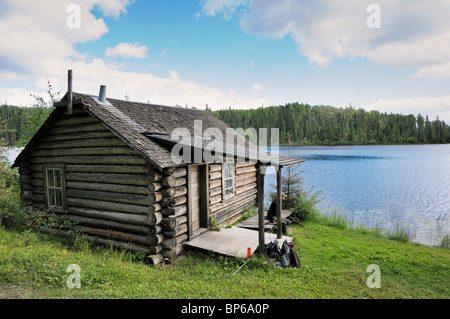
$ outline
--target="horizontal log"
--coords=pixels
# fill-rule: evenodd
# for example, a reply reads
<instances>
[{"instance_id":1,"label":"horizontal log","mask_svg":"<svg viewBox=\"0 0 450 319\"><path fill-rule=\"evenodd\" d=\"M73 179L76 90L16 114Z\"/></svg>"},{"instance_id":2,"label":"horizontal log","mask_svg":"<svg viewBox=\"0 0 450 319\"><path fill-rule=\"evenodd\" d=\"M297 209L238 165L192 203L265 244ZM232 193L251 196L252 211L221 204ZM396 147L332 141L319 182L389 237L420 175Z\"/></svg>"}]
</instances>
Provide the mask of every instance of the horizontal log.
<instances>
[{"instance_id":1,"label":"horizontal log","mask_svg":"<svg viewBox=\"0 0 450 319\"><path fill-rule=\"evenodd\" d=\"M250 166L248 167L236 168L235 171L236 176L243 174L249 173L252 172L256 172L256 170L257 170L255 166Z\"/></svg>"},{"instance_id":2,"label":"horizontal log","mask_svg":"<svg viewBox=\"0 0 450 319\"><path fill-rule=\"evenodd\" d=\"M169 239L164 239L161 245L163 249L168 249L170 250L177 247L179 245L186 241L188 238L187 234L183 234L175 238Z\"/></svg>"},{"instance_id":3,"label":"horizontal log","mask_svg":"<svg viewBox=\"0 0 450 319\"><path fill-rule=\"evenodd\" d=\"M176 178L178 178L186 176L187 172L187 171L185 167L179 167L175 169L171 175Z\"/></svg>"},{"instance_id":4,"label":"horizontal log","mask_svg":"<svg viewBox=\"0 0 450 319\"><path fill-rule=\"evenodd\" d=\"M249 173L238 175L235 177L235 183L237 183L243 180L245 180L256 177L256 172L253 172Z\"/></svg>"},{"instance_id":5,"label":"horizontal log","mask_svg":"<svg viewBox=\"0 0 450 319\"><path fill-rule=\"evenodd\" d=\"M235 168L240 168L244 167L255 166L256 164L257 163L249 162L236 162L235 164Z\"/></svg>"},{"instance_id":6,"label":"horizontal log","mask_svg":"<svg viewBox=\"0 0 450 319\"><path fill-rule=\"evenodd\" d=\"M221 179L222 175L222 173L220 172L214 172L209 174L209 179L212 180Z\"/></svg>"},{"instance_id":7,"label":"horizontal log","mask_svg":"<svg viewBox=\"0 0 450 319\"><path fill-rule=\"evenodd\" d=\"M256 183L257 181L257 180L256 176L243 180L237 181L235 183L235 188L240 188L249 184Z\"/></svg>"},{"instance_id":8,"label":"horizontal log","mask_svg":"<svg viewBox=\"0 0 450 319\"><path fill-rule=\"evenodd\" d=\"M165 237L170 238L174 238L182 234L187 233L188 228L187 223L180 225L170 230L164 230L164 228L162 232L164 236Z\"/></svg>"},{"instance_id":9,"label":"horizontal log","mask_svg":"<svg viewBox=\"0 0 450 319\"><path fill-rule=\"evenodd\" d=\"M32 179L31 181L31 185L34 187L44 187L44 180L42 179Z\"/></svg>"},{"instance_id":10,"label":"horizontal log","mask_svg":"<svg viewBox=\"0 0 450 319\"><path fill-rule=\"evenodd\" d=\"M146 164L146 160L143 157L135 155L126 155L108 156L92 155L90 156L71 156L49 157L32 157L31 160L33 164L55 163L78 164L87 164L116 165L120 164L127 165L142 165Z\"/></svg>"},{"instance_id":11,"label":"horizontal log","mask_svg":"<svg viewBox=\"0 0 450 319\"><path fill-rule=\"evenodd\" d=\"M100 123L92 123L94 124L79 125L75 126L61 127L56 127L52 129L50 129L48 134L51 135L66 134L75 133L101 131L105 131L109 130L108 128Z\"/></svg>"},{"instance_id":12,"label":"horizontal log","mask_svg":"<svg viewBox=\"0 0 450 319\"><path fill-rule=\"evenodd\" d=\"M156 199L155 193L144 195L124 193L115 193L111 192L95 191L89 190L89 191L77 189L67 189L67 196L80 198L91 199L102 200L121 203L143 205L149 205L154 203Z\"/></svg>"},{"instance_id":13,"label":"horizontal log","mask_svg":"<svg viewBox=\"0 0 450 319\"><path fill-rule=\"evenodd\" d=\"M149 255L144 258L144 263L150 265L157 265L162 263L163 261L164 263L164 258L162 254L156 253L158 254L155 254Z\"/></svg>"},{"instance_id":14,"label":"horizontal log","mask_svg":"<svg viewBox=\"0 0 450 319\"><path fill-rule=\"evenodd\" d=\"M148 167L141 165L76 165L70 164L65 167L66 172L92 173L116 173L137 174L146 174L148 171ZM42 171L42 165L36 165L31 168Z\"/></svg>"},{"instance_id":15,"label":"horizontal log","mask_svg":"<svg viewBox=\"0 0 450 319\"><path fill-rule=\"evenodd\" d=\"M251 183L243 186L243 187L236 188L235 194L238 195L252 189L257 189L257 183L255 182L256 183Z\"/></svg>"},{"instance_id":16,"label":"horizontal log","mask_svg":"<svg viewBox=\"0 0 450 319\"><path fill-rule=\"evenodd\" d=\"M150 182L157 182L162 180L163 176L164 175L160 172L155 170L155 169L151 169L147 172L147 176Z\"/></svg>"},{"instance_id":17,"label":"horizontal log","mask_svg":"<svg viewBox=\"0 0 450 319\"><path fill-rule=\"evenodd\" d=\"M211 217L216 219L219 220L223 217L227 219L232 217L230 213L231 212L242 209L242 211L247 207L248 207L249 203L254 203L254 200L255 202L257 196L256 195L252 195L238 202L233 205L221 210L217 212L212 216Z\"/></svg>"},{"instance_id":18,"label":"horizontal log","mask_svg":"<svg viewBox=\"0 0 450 319\"><path fill-rule=\"evenodd\" d=\"M177 178L173 176L164 176L161 181L161 184L166 187L174 187L181 186L186 184L186 178Z\"/></svg>"},{"instance_id":19,"label":"horizontal log","mask_svg":"<svg viewBox=\"0 0 450 319\"><path fill-rule=\"evenodd\" d=\"M153 235L157 233L155 227L139 225L132 224L102 219L86 217L82 216L72 215L67 215L67 219L68 218L84 225L86 225L116 230L140 234Z\"/></svg>"},{"instance_id":20,"label":"horizontal log","mask_svg":"<svg viewBox=\"0 0 450 319\"><path fill-rule=\"evenodd\" d=\"M85 132L66 134L49 135L44 138L43 138L42 142L48 143L49 142L63 141L74 140L90 139L101 138L118 138L115 134L108 130L109 131L101 131Z\"/></svg>"},{"instance_id":21,"label":"horizontal log","mask_svg":"<svg viewBox=\"0 0 450 319\"><path fill-rule=\"evenodd\" d=\"M160 191L162 189L162 185L159 183L155 182L149 185L149 190L153 192L158 191Z\"/></svg>"},{"instance_id":22,"label":"horizontal log","mask_svg":"<svg viewBox=\"0 0 450 319\"><path fill-rule=\"evenodd\" d=\"M55 141L42 143L36 146L36 149L42 150L43 149L62 149L73 148L96 147L127 147L127 144L118 138L114 137L115 138L100 138L82 139L62 141Z\"/></svg>"},{"instance_id":23,"label":"horizontal log","mask_svg":"<svg viewBox=\"0 0 450 319\"><path fill-rule=\"evenodd\" d=\"M23 184L27 183L31 183L32 181L32 176L30 175L20 175L20 183L24 183Z\"/></svg>"},{"instance_id":24,"label":"horizontal log","mask_svg":"<svg viewBox=\"0 0 450 319\"><path fill-rule=\"evenodd\" d=\"M257 189L255 188L233 197L223 202L216 204L210 206L210 210L211 214L214 212L218 211L234 204L246 198L247 197L257 193Z\"/></svg>"},{"instance_id":25,"label":"horizontal log","mask_svg":"<svg viewBox=\"0 0 450 319\"><path fill-rule=\"evenodd\" d=\"M45 203L45 195L39 194L33 194L32 197L31 196L33 202L38 203ZM22 198L22 200L26 200L30 198L28 198Z\"/></svg>"},{"instance_id":26,"label":"horizontal log","mask_svg":"<svg viewBox=\"0 0 450 319\"><path fill-rule=\"evenodd\" d=\"M134 251L140 251L146 253L150 253L149 245L145 245L130 243L122 242L120 241L107 239L95 236L83 235L85 239L96 244L107 246L111 246L117 249L122 249ZM44 233L51 234L55 234L61 236L75 237L80 235L73 232L66 230L60 230L45 228L41 228L40 231Z\"/></svg>"},{"instance_id":27,"label":"horizontal log","mask_svg":"<svg viewBox=\"0 0 450 319\"><path fill-rule=\"evenodd\" d=\"M126 204L114 202L105 201L97 200L76 198L72 197L68 197L67 200L69 206L80 207L88 208L101 209L112 211L123 212L135 214L144 214L144 215L153 213L154 209L150 206L146 206Z\"/></svg>"},{"instance_id":28,"label":"horizontal log","mask_svg":"<svg viewBox=\"0 0 450 319\"><path fill-rule=\"evenodd\" d=\"M165 207L174 206L178 206L186 203L187 201L187 200L186 196L181 196L173 198L169 197L163 197L163 199L161 201L161 205Z\"/></svg>"},{"instance_id":29,"label":"horizontal log","mask_svg":"<svg viewBox=\"0 0 450 319\"><path fill-rule=\"evenodd\" d=\"M34 193L30 190L22 190L20 194L22 200L31 199L33 194Z\"/></svg>"},{"instance_id":30,"label":"horizontal log","mask_svg":"<svg viewBox=\"0 0 450 319\"><path fill-rule=\"evenodd\" d=\"M29 168L23 167L19 167L19 171L20 175L30 175L31 173L31 169Z\"/></svg>"},{"instance_id":31,"label":"horizontal log","mask_svg":"<svg viewBox=\"0 0 450 319\"><path fill-rule=\"evenodd\" d=\"M143 215L128 213L104 210L105 209L92 209L80 207L68 207L68 211L70 215L82 216L83 217L93 218L105 220L115 221L120 223L124 223L137 225L148 226L156 226L155 222L158 218L155 218L154 214Z\"/></svg>"},{"instance_id":32,"label":"horizontal log","mask_svg":"<svg viewBox=\"0 0 450 319\"><path fill-rule=\"evenodd\" d=\"M142 186L149 186L149 181L146 175L140 174L129 174L107 173L66 173L66 180L69 181L94 182L99 183L106 183L127 185Z\"/></svg>"},{"instance_id":33,"label":"horizontal log","mask_svg":"<svg viewBox=\"0 0 450 319\"><path fill-rule=\"evenodd\" d=\"M161 245L154 245L156 246L151 246L150 249L150 253L153 254L160 254L158 253L162 252L162 248Z\"/></svg>"},{"instance_id":34,"label":"horizontal log","mask_svg":"<svg viewBox=\"0 0 450 319\"><path fill-rule=\"evenodd\" d=\"M235 220L240 217L238 215L242 214L246 208L249 204L253 205L256 204L256 200L252 200L252 201L246 203L240 206L233 210L227 212L221 215L220 217L216 216L217 221L219 224L222 223L228 222L231 220Z\"/></svg>"},{"instance_id":35,"label":"horizontal log","mask_svg":"<svg viewBox=\"0 0 450 319\"><path fill-rule=\"evenodd\" d=\"M99 121L95 118L85 113L86 114L75 115L64 117L60 119L57 120L53 125L56 127L64 127L74 125L97 123L99 123Z\"/></svg>"},{"instance_id":36,"label":"horizontal log","mask_svg":"<svg viewBox=\"0 0 450 319\"><path fill-rule=\"evenodd\" d=\"M215 187L217 188L210 189L209 194L210 197L220 194L222 194L222 188L220 187Z\"/></svg>"},{"instance_id":37,"label":"horizontal log","mask_svg":"<svg viewBox=\"0 0 450 319\"><path fill-rule=\"evenodd\" d=\"M181 205L179 206L171 206L162 208L161 212L164 217L172 216L173 217L177 217L186 214L187 210L186 205Z\"/></svg>"},{"instance_id":38,"label":"horizontal log","mask_svg":"<svg viewBox=\"0 0 450 319\"><path fill-rule=\"evenodd\" d=\"M179 255L184 251L184 247L183 244L180 244L175 247L171 249L162 249L164 250L160 253L162 254L164 258L166 258L170 260L174 259L175 257Z\"/></svg>"},{"instance_id":39,"label":"horizontal log","mask_svg":"<svg viewBox=\"0 0 450 319\"><path fill-rule=\"evenodd\" d=\"M222 165L220 164L210 164L209 167L209 172L211 173L220 171L221 173L222 169Z\"/></svg>"},{"instance_id":40,"label":"horizontal log","mask_svg":"<svg viewBox=\"0 0 450 319\"><path fill-rule=\"evenodd\" d=\"M57 156L71 156L75 155L79 156L98 155L137 155L138 153L133 149L127 146L125 147L96 147L74 148L48 149L35 150L31 152L31 156L36 157L43 157L50 156L48 157Z\"/></svg>"},{"instance_id":41,"label":"horizontal log","mask_svg":"<svg viewBox=\"0 0 450 319\"><path fill-rule=\"evenodd\" d=\"M209 182L210 186L209 184L210 189L218 187L221 187L222 185L222 180L220 179L221 180L217 180L211 181Z\"/></svg>"},{"instance_id":42,"label":"horizontal log","mask_svg":"<svg viewBox=\"0 0 450 319\"><path fill-rule=\"evenodd\" d=\"M220 195L216 195L209 198L210 202L210 205L213 205L222 201L222 194L218 194Z\"/></svg>"},{"instance_id":43,"label":"horizontal log","mask_svg":"<svg viewBox=\"0 0 450 319\"><path fill-rule=\"evenodd\" d=\"M187 194L187 188L184 186L180 186L176 187L164 189L163 188L162 192L165 197L169 197L173 198L185 195Z\"/></svg>"},{"instance_id":44,"label":"horizontal log","mask_svg":"<svg viewBox=\"0 0 450 319\"><path fill-rule=\"evenodd\" d=\"M187 216L183 215L184 216L174 217L164 217L162 220L160 225L162 226L163 230L168 229L172 229L187 222Z\"/></svg>"},{"instance_id":45,"label":"horizontal log","mask_svg":"<svg viewBox=\"0 0 450 319\"><path fill-rule=\"evenodd\" d=\"M116 184L100 183L84 182L66 181L66 189L76 189L85 190L100 191L120 193L125 193L146 195L151 193L148 187L142 186L124 185Z\"/></svg>"},{"instance_id":46,"label":"horizontal log","mask_svg":"<svg viewBox=\"0 0 450 319\"><path fill-rule=\"evenodd\" d=\"M157 245L161 243L163 239L162 234L148 235L147 236L141 235L132 234L119 231L106 229L96 228L84 226L67 226L67 229L73 230L79 232L90 235L103 237L112 240L117 240L130 243L135 243L145 245Z\"/></svg>"}]
</instances>

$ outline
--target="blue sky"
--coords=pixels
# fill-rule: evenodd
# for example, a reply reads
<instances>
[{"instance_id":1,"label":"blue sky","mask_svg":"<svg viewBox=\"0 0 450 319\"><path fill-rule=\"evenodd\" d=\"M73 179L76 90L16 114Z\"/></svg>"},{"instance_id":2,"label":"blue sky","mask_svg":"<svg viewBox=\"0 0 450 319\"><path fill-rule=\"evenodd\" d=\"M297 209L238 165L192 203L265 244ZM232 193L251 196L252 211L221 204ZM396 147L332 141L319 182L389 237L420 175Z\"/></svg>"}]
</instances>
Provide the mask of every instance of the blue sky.
<instances>
[{"instance_id":1,"label":"blue sky","mask_svg":"<svg viewBox=\"0 0 450 319\"><path fill-rule=\"evenodd\" d=\"M415 1L397 0L302 1L282 0L133 0L59 0L0 0L0 101L21 105L30 105L30 93L42 95L49 79L55 88L65 92L67 68L74 69L74 91L96 94L101 83L107 85L109 97L124 98L126 94L133 100L169 105L186 105L204 108L207 102L210 108L251 108L295 102L356 107L403 114L428 114L433 120L437 115L450 124L450 4L448 0ZM373 18L380 22L380 28L369 28L366 21ZM371 3L376 3L381 13L366 10ZM69 27L74 18L79 18L80 26ZM73 3L79 11L67 10Z\"/></svg>"}]
</instances>

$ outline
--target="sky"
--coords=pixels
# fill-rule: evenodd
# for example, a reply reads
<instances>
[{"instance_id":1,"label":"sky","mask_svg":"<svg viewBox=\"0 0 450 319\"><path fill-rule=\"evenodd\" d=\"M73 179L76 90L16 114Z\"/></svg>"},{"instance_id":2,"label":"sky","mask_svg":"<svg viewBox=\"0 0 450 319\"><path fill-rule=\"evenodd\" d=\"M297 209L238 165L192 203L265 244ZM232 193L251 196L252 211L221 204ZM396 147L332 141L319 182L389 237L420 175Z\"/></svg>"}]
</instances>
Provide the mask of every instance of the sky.
<instances>
[{"instance_id":1,"label":"sky","mask_svg":"<svg viewBox=\"0 0 450 319\"><path fill-rule=\"evenodd\" d=\"M100 85L107 85L107 97L166 105L177 105L217 110L227 108L246 109L294 102L341 107L349 106L390 113L420 114L450 122L450 0L314 0L57 0L0 0L0 104L29 106L34 102L30 94L45 96L48 81L63 94L67 91L67 70L73 70L75 92L98 95Z\"/></svg>"}]
</instances>

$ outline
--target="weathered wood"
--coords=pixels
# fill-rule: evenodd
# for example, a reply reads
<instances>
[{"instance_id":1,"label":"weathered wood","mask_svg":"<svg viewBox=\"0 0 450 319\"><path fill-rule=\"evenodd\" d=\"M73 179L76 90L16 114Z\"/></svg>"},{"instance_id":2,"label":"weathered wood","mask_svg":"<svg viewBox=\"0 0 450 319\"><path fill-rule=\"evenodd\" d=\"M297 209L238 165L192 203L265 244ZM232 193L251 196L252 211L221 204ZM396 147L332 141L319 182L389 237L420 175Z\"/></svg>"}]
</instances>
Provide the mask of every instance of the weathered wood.
<instances>
[{"instance_id":1,"label":"weathered wood","mask_svg":"<svg viewBox=\"0 0 450 319\"><path fill-rule=\"evenodd\" d=\"M145 206L126 204L114 202L86 199L76 198L72 197L68 197L67 200L69 206L80 207L88 208L101 209L112 211L123 212L137 214L149 214L153 213L153 209L150 208L150 206Z\"/></svg>"},{"instance_id":2,"label":"weathered wood","mask_svg":"<svg viewBox=\"0 0 450 319\"><path fill-rule=\"evenodd\" d=\"M89 132L100 131L104 131L109 130L108 128L103 125L99 123L92 123L94 124L79 125L75 126L61 127L56 127L49 130L49 135L69 134L72 133Z\"/></svg>"},{"instance_id":3,"label":"weathered wood","mask_svg":"<svg viewBox=\"0 0 450 319\"><path fill-rule=\"evenodd\" d=\"M158 254L155 254L149 255L144 258L144 263L150 265L157 265L163 262L164 262L164 258L162 254L156 253Z\"/></svg>"},{"instance_id":4,"label":"weathered wood","mask_svg":"<svg viewBox=\"0 0 450 319\"><path fill-rule=\"evenodd\" d=\"M237 187L236 190L235 194L238 195L252 189L256 189L257 187L257 183L255 182L256 183L251 183L243 186L241 187Z\"/></svg>"},{"instance_id":5,"label":"weathered wood","mask_svg":"<svg viewBox=\"0 0 450 319\"><path fill-rule=\"evenodd\" d=\"M86 147L84 148L72 148L50 149L46 149L36 150L31 152L31 156L37 157L42 156L40 157L50 156L48 157L57 156L70 156L75 155L79 156L84 155L86 156L91 155L134 155L138 154L136 151L129 147Z\"/></svg>"},{"instance_id":6,"label":"weathered wood","mask_svg":"<svg viewBox=\"0 0 450 319\"><path fill-rule=\"evenodd\" d=\"M161 245L154 245L156 246L151 246L150 249L150 253L153 254L160 254L158 253L162 252L162 248Z\"/></svg>"},{"instance_id":7,"label":"weathered wood","mask_svg":"<svg viewBox=\"0 0 450 319\"><path fill-rule=\"evenodd\" d=\"M42 179L32 179L31 181L31 185L34 187L44 187L44 180Z\"/></svg>"},{"instance_id":8,"label":"weathered wood","mask_svg":"<svg viewBox=\"0 0 450 319\"><path fill-rule=\"evenodd\" d=\"M181 254L184 250L184 248L183 244L180 244L175 247L176 248L168 249L163 249L162 253L161 253L164 257L165 258L169 259L173 259L177 256Z\"/></svg>"},{"instance_id":9,"label":"weathered wood","mask_svg":"<svg viewBox=\"0 0 450 319\"><path fill-rule=\"evenodd\" d=\"M156 182L149 185L149 190L153 192L156 192L161 190L162 189L162 185L159 183Z\"/></svg>"},{"instance_id":10,"label":"weathered wood","mask_svg":"<svg viewBox=\"0 0 450 319\"><path fill-rule=\"evenodd\" d=\"M164 239L161 245L163 249L168 249L170 250L177 247L179 245L187 240L188 238L187 234L183 234L175 238L169 239Z\"/></svg>"},{"instance_id":11,"label":"weathered wood","mask_svg":"<svg viewBox=\"0 0 450 319\"><path fill-rule=\"evenodd\" d=\"M93 218L81 216L73 215L67 215L67 219L68 218L85 225L93 226L98 227L124 231L128 232L148 235L152 235L156 234L155 228L153 227L140 225L136 225L128 223L119 222L103 219Z\"/></svg>"},{"instance_id":12,"label":"weathered wood","mask_svg":"<svg viewBox=\"0 0 450 319\"><path fill-rule=\"evenodd\" d=\"M30 190L22 190L21 193L21 198L22 200L31 199L33 194L34 193Z\"/></svg>"},{"instance_id":13,"label":"weathered wood","mask_svg":"<svg viewBox=\"0 0 450 319\"><path fill-rule=\"evenodd\" d=\"M144 195L124 193L117 193L98 191L74 189L69 188L67 191L67 196L81 198L101 200L130 204L145 205L149 205L155 203L156 198L155 193Z\"/></svg>"},{"instance_id":14,"label":"weathered wood","mask_svg":"<svg viewBox=\"0 0 450 319\"><path fill-rule=\"evenodd\" d=\"M186 178L177 178L173 176L164 176L161 181L161 184L166 187L174 187L181 186L186 184Z\"/></svg>"},{"instance_id":15,"label":"weathered wood","mask_svg":"<svg viewBox=\"0 0 450 319\"><path fill-rule=\"evenodd\" d=\"M151 183L155 182L162 181L163 175L161 172L157 171L154 169L149 169L147 173L147 177Z\"/></svg>"},{"instance_id":16,"label":"weathered wood","mask_svg":"<svg viewBox=\"0 0 450 319\"><path fill-rule=\"evenodd\" d=\"M56 127L64 127L74 125L82 125L95 123L99 123L99 121L91 116L86 114L87 115L73 115L70 117L65 117L58 120L53 124Z\"/></svg>"},{"instance_id":17,"label":"weathered wood","mask_svg":"<svg viewBox=\"0 0 450 319\"><path fill-rule=\"evenodd\" d=\"M82 139L62 141L56 142L58 141L48 142L42 143L36 146L36 149L42 150L43 149L69 149L73 148L96 147L128 147L126 143L121 140L117 138L93 138L89 139Z\"/></svg>"},{"instance_id":18,"label":"weathered wood","mask_svg":"<svg viewBox=\"0 0 450 319\"><path fill-rule=\"evenodd\" d=\"M146 175L140 174L129 174L107 173L66 173L66 180L71 181L92 182L99 183L122 184L122 185L147 186L149 185L149 181Z\"/></svg>"},{"instance_id":19,"label":"weathered wood","mask_svg":"<svg viewBox=\"0 0 450 319\"><path fill-rule=\"evenodd\" d=\"M178 206L186 203L187 201L187 200L186 196L181 196L173 198L169 197L163 197L163 199L161 201L161 205L165 207L172 206Z\"/></svg>"},{"instance_id":20,"label":"weathered wood","mask_svg":"<svg viewBox=\"0 0 450 319\"><path fill-rule=\"evenodd\" d=\"M180 216L186 213L187 211L186 205L182 205L178 206L171 206L163 208L162 209L161 211L162 215L166 217L169 216L173 215L175 217Z\"/></svg>"},{"instance_id":21,"label":"weathered wood","mask_svg":"<svg viewBox=\"0 0 450 319\"><path fill-rule=\"evenodd\" d=\"M236 162L235 165L236 168L247 167L251 166L255 166L256 163L248 162Z\"/></svg>"},{"instance_id":22,"label":"weathered wood","mask_svg":"<svg viewBox=\"0 0 450 319\"><path fill-rule=\"evenodd\" d=\"M181 167L177 168L173 171L172 176L176 178L178 178L186 176L187 172L186 168L184 167Z\"/></svg>"},{"instance_id":23,"label":"weathered wood","mask_svg":"<svg viewBox=\"0 0 450 319\"><path fill-rule=\"evenodd\" d=\"M40 203L45 203L45 195L37 194L32 194L32 198L31 196L33 202ZM28 198L21 198L24 200L30 199Z\"/></svg>"},{"instance_id":24,"label":"weathered wood","mask_svg":"<svg viewBox=\"0 0 450 319\"><path fill-rule=\"evenodd\" d=\"M146 174L148 170L146 166L142 165L74 165L70 164L66 166L66 172L91 173L116 173L137 174ZM42 165L34 165L31 170L42 171Z\"/></svg>"},{"instance_id":25,"label":"weathered wood","mask_svg":"<svg viewBox=\"0 0 450 319\"><path fill-rule=\"evenodd\" d=\"M231 212L242 208L242 210L249 204L247 203L253 202L257 197L256 195L252 195L243 199L238 202L234 203L234 205L229 206L220 210L216 211L213 217L217 219L219 219L223 217L223 216L230 217L232 217L227 215Z\"/></svg>"},{"instance_id":26,"label":"weathered wood","mask_svg":"<svg viewBox=\"0 0 450 319\"><path fill-rule=\"evenodd\" d=\"M87 139L85 140L100 138L117 138L115 134L108 130L109 131L102 131L84 132L67 134L49 135L43 138L42 142L46 143L50 142L65 141L74 140L78 140Z\"/></svg>"},{"instance_id":27,"label":"weathered wood","mask_svg":"<svg viewBox=\"0 0 450 319\"><path fill-rule=\"evenodd\" d=\"M256 172L256 167L252 166L247 167L237 168L235 170L236 177L238 175L249 173L252 172Z\"/></svg>"},{"instance_id":28,"label":"weathered wood","mask_svg":"<svg viewBox=\"0 0 450 319\"><path fill-rule=\"evenodd\" d=\"M222 165L220 164L210 164L209 167L209 172L211 173L220 171L221 173L222 169Z\"/></svg>"},{"instance_id":29,"label":"weathered wood","mask_svg":"<svg viewBox=\"0 0 450 319\"><path fill-rule=\"evenodd\" d=\"M163 229L172 229L187 222L187 216L183 215L184 216L174 217L164 217L161 222L161 225Z\"/></svg>"},{"instance_id":30,"label":"weathered wood","mask_svg":"<svg viewBox=\"0 0 450 319\"><path fill-rule=\"evenodd\" d=\"M222 177L222 173L220 172L214 172L209 174L209 179L212 180L221 179Z\"/></svg>"},{"instance_id":31,"label":"weathered wood","mask_svg":"<svg viewBox=\"0 0 450 319\"><path fill-rule=\"evenodd\" d=\"M256 189L252 189L250 190L245 192L221 203L215 204L210 206L210 208L211 214L220 210L236 203L243 199L256 193L257 191Z\"/></svg>"},{"instance_id":32,"label":"weathered wood","mask_svg":"<svg viewBox=\"0 0 450 319\"><path fill-rule=\"evenodd\" d=\"M186 195L187 191L187 187L183 186L178 186L180 187L176 187L164 189L162 191L163 195L167 197L173 198L181 196Z\"/></svg>"},{"instance_id":33,"label":"weathered wood","mask_svg":"<svg viewBox=\"0 0 450 319\"><path fill-rule=\"evenodd\" d=\"M256 183L257 179L256 176L253 177L241 180L235 182L235 188L243 187L244 186L252 183Z\"/></svg>"},{"instance_id":34,"label":"weathered wood","mask_svg":"<svg viewBox=\"0 0 450 319\"><path fill-rule=\"evenodd\" d=\"M27 183L31 183L32 181L32 176L30 175L20 175L20 183L24 184Z\"/></svg>"},{"instance_id":35,"label":"weathered wood","mask_svg":"<svg viewBox=\"0 0 450 319\"><path fill-rule=\"evenodd\" d=\"M230 221L237 220L249 204L252 205L256 203L256 196L254 196L254 199L250 201L246 202L243 203L238 206L230 208L223 212L222 212L215 217L217 219L218 223L226 223L226 222L230 223Z\"/></svg>"},{"instance_id":36,"label":"weathered wood","mask_svg":"<svg viewBox=\"0 0 450 319\"><path fill-rule=\"evenodd\" d=\"M215 187L217 188L210 189L209 194L210 197L217 195L222 194L222 188L220 187Z\"/></svg>"},{"instance_id":37,"label":"weathered wood","mask_svg":"<svg viewBox=\"0 0 450 319\"><path fill-rule=\"evenodd\" d=\"M162 232L164 236L170 238L174 238L178 236L187 232L188 228L187 223L180 225L170 230L163 230Z\"/></svg>"},{"instance_id":38,"label":"weathered wood","mask_svg":"<svg viewBox=\"0 0 450 319\"><path fill-rule=\"evenodd\" d=\"M253 172L249 173L238 175L235 177L235 183L238 183L242 181L242 180L246 180L252 178L256 178L256 172Z\"/></svg>"},{"instance_id":39,"label":"weathered wood","mask_svg":"<svg viewBox=\"0 0 450 319\"><path fill-rule=\"evenodd\" d=\"M221 187L222 185L222 180L221 179L219 180L210 181L209 183L209 187L210 189L218 187Z\"/></svg>"},{"instance_id":40,"label":"weathered wood","mask_svg":"<svg viewBox=\"0 0 450 319\"><path fill-rule=\"evenodd\" d=\"M136 194L147 195L151 193L150 189L142 186L124 185L117 184L99 183L83 182L67 181L66 184L67 189L76 189L85 190L100 191L120 193L125 193Z\"/></svg>"},{"instance_id":41,"label":"weathered wood","mask_svg":"<svg viewBox=\"0 0 450 319\"><path fill-rule=\"evenodd\" d=\"M80 207L68 207L68 211L70 215L73 215L85 217L113 221L121 223L125 223L138 225L149 226L155 226L155 218L153 214L143 215L128 213L104 210L105 209L92 209Z\"/></svg>"},{"instance_id":42,"label":"weathered wood","mask_svg":"<svg viewBox=\"0 0 450 319\"><path fill-rule=\"evenodd\" d=\"M119 164L128 165L141 165L146 164L146 160L143 157L135 155L128 155L106 156L96 156L93 155L89 156L71 156L49 157L32 157L31 160L33 164L54 163L60 163L62 162L68 164L88 164L115 165Z\"/></svg>"},{"instance_id":43,"label":"weathered wood","mask_svg":"<svg viewBox=\"0 0 450 319\"><path fill-rule=\"evenodd\" d=\"M222 196L220 193L219 195L211 196L209 199L210 205L213 205L222 201Z\"/></svg>"},{"instance_id":44,"label":"weathered wood","mask_svg":"<svg viewBox=\"0 0 450 319\"><path fill-rule=\"evenodd\" d=\"M19 168L19 174L22 175L29 175L31 174L31 170L30 168L20 167Z\"/></svg>"},{"instance_id":45,"label":"weathered wood","mask_svg":"<svg viewBox=\"0 0 450 319\"><path fill-rule=\"evenodd\" d=\"M150 253L150 246L131 243L127 243L115 240L105 239L100 237L87 235L83 235L83 237L92 242L103 245L109 246L113 246L114 248L130 250L135 251L141 251L146 253ZM58 234L58 235L74 237L78 235L67 231L44 228L43 227L40 231L51 234Z\"/></svg>"}]
</instances>

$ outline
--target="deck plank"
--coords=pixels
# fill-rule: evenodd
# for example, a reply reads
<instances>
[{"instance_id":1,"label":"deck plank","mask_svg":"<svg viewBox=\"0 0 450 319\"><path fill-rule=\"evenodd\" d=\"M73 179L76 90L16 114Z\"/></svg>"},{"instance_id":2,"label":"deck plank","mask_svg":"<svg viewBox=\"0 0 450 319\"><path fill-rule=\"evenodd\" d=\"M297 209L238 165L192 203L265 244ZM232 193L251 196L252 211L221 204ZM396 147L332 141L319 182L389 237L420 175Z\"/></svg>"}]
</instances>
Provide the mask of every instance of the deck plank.
<instances>
[{"instance_id":1,"label":"deck plank","mask_svg":"<svg viewBox=\"0 0 450 319\"><path fill-rule=\"evenodd\" d=\"M193 239L185 243L185 245L203 250L212 251L224 255L242 258L247 258L247 248L251 248L252 255L258 246L258 231L248 229L234 226L234 227L222 229L219 231L208 231ZM271 239L276 239L277 235L273 233L265 233L265 242L269 243ZM283 236L281 240L278 240L280 247L284 240L292 241L292 237Z\"/></svg>"}]
</instances>

